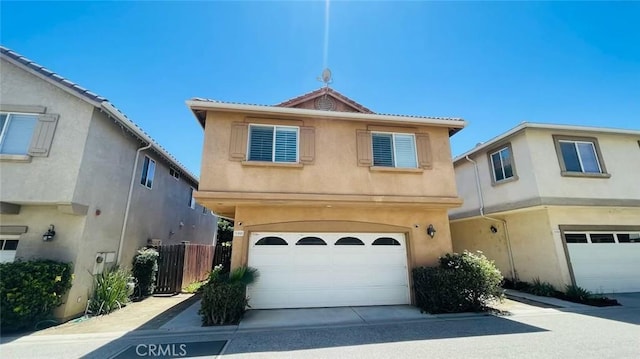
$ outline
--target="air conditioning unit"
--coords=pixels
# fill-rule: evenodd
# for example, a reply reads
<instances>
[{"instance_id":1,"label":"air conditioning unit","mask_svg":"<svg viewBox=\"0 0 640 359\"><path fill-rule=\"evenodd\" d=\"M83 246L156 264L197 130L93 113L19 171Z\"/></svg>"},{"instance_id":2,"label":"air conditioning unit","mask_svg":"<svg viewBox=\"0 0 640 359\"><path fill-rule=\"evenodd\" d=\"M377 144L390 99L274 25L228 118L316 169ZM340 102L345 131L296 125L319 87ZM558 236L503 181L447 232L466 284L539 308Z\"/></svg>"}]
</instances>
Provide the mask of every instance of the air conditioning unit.
<instances>
[{"instance_id":1,"label":"air conditioning unit","mask_svg":"<svg viewBox=\"0 0 640 359\"><path fill-rule=\"evenodd\" d=\"M161 246L162 242L162 240L160 239L148 239L147 241L147 245L150 246L155 246L153 247Z\"/></svg>"}]
</instances>

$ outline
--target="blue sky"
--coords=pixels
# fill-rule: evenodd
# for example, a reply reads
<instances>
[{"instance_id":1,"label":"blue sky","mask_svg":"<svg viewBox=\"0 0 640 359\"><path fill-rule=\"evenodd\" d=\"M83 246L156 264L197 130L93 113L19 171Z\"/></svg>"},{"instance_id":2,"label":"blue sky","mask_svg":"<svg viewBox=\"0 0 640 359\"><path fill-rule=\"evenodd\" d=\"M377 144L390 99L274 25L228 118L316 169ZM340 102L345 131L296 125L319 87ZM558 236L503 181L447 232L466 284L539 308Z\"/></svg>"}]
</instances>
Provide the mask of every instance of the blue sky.
<instances>
[{"instance_id":1,"label":"blue sky","mask_svg":"<svg viewBox=\"0 0 640 359\"><path fill-rule=\"evenodd\" d=\"M333 88L375 111L383 113L462 117L468 121L468 127L452 138L452 151L455 156L525 121L640 129L640 2L594 3L590 2L330 2L327 63L334 75ZM197 97L261 104L274 104L321 87L316 79L323 69L325 2L12 2L2 1L0 8L0 43L110 100L197 175L200 171L202 130L184 103L188 98Z\"/></svg>"}]
</instances>

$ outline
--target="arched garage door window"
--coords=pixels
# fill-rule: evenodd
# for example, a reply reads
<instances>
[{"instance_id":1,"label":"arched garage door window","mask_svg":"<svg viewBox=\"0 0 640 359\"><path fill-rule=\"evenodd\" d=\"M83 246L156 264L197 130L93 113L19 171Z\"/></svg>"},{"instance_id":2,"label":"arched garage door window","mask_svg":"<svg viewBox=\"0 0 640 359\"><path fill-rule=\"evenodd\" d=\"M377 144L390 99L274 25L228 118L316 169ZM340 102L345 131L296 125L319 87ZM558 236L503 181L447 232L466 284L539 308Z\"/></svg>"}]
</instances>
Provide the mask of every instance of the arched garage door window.
<instances>
[{"instance_id":1,"label":"arched garage door window","mask_svg":"<svg viewBox=\"0 0 640 359\"><path fill-rule=\"evenodd\" d=\"M335 245L364 245L364 244L360 239L353 237L341 237L337 242L336 240Z\"/></svg>"},{"instance_id":2,"label":"arched garage door window","mask_svg":"<svg viewBox=\"0 0 640 359\"><path fill-rule=\"evenodd\" d=\"M372 244L373 245L380 245L389 246L387 245L396 246L400 246L400 243L395 239L388 237L379 237L381 238L377 238Z\"/></svg>"},{"instance_id":3,"label":"arched garage door window","mask_svg":"<svg viewBox=\"0 0 640 359\"><path fill-rule=\"evenodd\" d=\"M264 237L257 241L255 245L288 245L288 243L283 239L279 237L274 236L270 236L268 237Z\"/></svg>"},{"instance_id":4,"label":"arched garage door window","mask_svg":"<svg viewBox=\"0 0 640 359\"><path fill-rule=\"evenodd\" d=\"M322 239L318 237L304 237L296 242L296 245L327 245L327 243Z\"/></svg>"}]
</instances>

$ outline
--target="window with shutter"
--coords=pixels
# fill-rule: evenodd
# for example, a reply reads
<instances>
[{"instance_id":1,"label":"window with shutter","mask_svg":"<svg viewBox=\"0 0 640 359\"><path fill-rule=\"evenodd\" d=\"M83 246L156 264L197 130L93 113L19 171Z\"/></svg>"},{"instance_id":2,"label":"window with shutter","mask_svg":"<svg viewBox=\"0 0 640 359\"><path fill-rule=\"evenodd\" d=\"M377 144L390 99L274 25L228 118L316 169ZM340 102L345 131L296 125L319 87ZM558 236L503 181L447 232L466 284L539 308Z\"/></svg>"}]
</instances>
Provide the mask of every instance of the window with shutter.
<instances>
[{"instance_id":1,"label":"window with shutter","mask_svg":"<svg viewBox=\"0 0 640 359\"><path fill-rule=\"evenodd\" d=\"M248 161L278 162L291 163L297 163L299 154L299 127L283 126L257 125L249 125Z\"/></svg>"},{"instance_id":2,"label":"window with shutter","mask_svg":"<svg viewBox=\"0 0 640 359\"><path fill-rule=\"evenodd\" d=\"M24 155L28 154L34 132L38 123L38 116L29 114L1 113L0 116L0 154Z\"/></svg>"},{"instance_id":3,"label":"window with shutter","mask_svg":"<svg viewBox=\"0 0 640 359\"><path fill-rule=\"evenodd\" d=\"M390 133L372 133L373 166L405 168L417 168L417 158L415 136L412 134Z\"/></svg>"}]
</instances>

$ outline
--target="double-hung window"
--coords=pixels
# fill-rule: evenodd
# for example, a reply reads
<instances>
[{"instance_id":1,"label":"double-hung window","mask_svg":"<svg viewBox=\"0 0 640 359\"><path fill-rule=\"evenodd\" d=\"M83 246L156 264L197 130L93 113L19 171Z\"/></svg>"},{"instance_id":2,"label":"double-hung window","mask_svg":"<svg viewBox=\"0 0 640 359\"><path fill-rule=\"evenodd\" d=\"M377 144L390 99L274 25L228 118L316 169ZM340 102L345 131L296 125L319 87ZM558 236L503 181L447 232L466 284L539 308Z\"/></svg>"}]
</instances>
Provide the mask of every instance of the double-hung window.
<instances>
[{"instance_id":1,"label":"double-hung window","mask_svg":"<svg viewBox=\"0 0 640 359\"><path fill-rule=\"evenodd\" d=\"M589 141L559 140L559 146L566 171L571 172L594 173L602 173L595 146L593 142Z\"/></svg>"},{"instance_id":2,"label":"double-hung window","mask_svg":"<svg viewBox=\"0 0 640 359\"><path fill-rule=\"evenodd\" d=\"M297 163L299 160L299 128L291 126L255 125L249 125L248 160L253 161L291 163Z\"/></svg>"},{"instance_id":3,"label":"double-hung window","mask_svg":"<svg viewBox=\"0 0 640 359\"><path fill-rule=\"evenodd\" d=\"M417 168L417 160L415 136L413 134L391 133L372 133L373 166L407 168Z\"/></svg>"},{"instance_id":4,"label":"double-hung window","mask_svg":"<svg viewBox=\"0 0 640 359\"><path fill-rule=\"evenodd\" d=\"M506 180L514 177L513 161L511 152L511 148L508 146L502 148L497 151L491 153L489 157L491 162L493 177L494 182L498 182Z\"/></svg>"},{"instance_id":5,"label":"double-hung window","mask_svg":"<svg viewBox=\"0 0 640 359\"><path fill-rule=\"evenodd\" d=\"M0 154L19 155L26 155L29 151L29 149L38 120L38 116L31 114L7 113L0 113Z\"/></svg>"},{"instance_id":6,"label":"double-hung window","mask_svg":"<svg viewBox=\"0 0 640 359\"><path fill-rule=\"evenodd\" d=\"M155 165L156 165L155 161L146 156L145 155L142 171L141 179L140 184L150 189L152 188L155 171Z\"/></svg>"}]
</instances>

